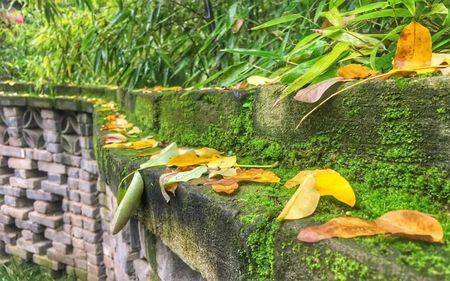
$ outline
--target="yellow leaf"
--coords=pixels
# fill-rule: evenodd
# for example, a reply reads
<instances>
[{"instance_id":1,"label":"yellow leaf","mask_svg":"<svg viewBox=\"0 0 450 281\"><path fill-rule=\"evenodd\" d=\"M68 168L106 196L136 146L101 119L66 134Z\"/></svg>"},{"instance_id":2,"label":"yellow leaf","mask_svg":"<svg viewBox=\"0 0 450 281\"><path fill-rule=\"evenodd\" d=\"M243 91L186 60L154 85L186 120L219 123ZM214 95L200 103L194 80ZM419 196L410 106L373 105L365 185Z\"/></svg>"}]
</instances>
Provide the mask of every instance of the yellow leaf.
<instances>
[{"instance_id":1,"label":"yellow leaf","mask_svg":"<svg viewBox=\"0 0 450 281\"><path fill-rule=\"evenodd\" d=\"M349 64L338 69L336 74L341 77L347 79L363 79L376 74L376 71L373 70L369 68L359 64Z\"/></svg>"},{"instance_id":2,"label":"yellow leaf","mask_svg":"<svg viewBox=\"0 0 450 281\"><path fill-rule=\"evenodd\" d=\"M285 183L285 187L289 188L293 187L302 183L308 175L313 174L315 178L316 182L316 188L322 196L329 195L334 197L338 200L348 205L353 207L356 202L356 197L353 190L347 180L344 178L337 172L331 169L323 169L325 170L302 171L298 173L295 177Z\"/></svg>"},{"instance_id":3,"label":"yellow leaf","mask_svg":"<svg viewBox=\"0 0 450 281\"><path fill-rule=\"evenodd\" d=\"M432 53L431 66L437 66L447 64L445 65L450 65L450 54Z\"/></svg>"},{"instance_id":4,"label":"yellow leaf","mask_svg":"<svg viewBox=\"0 0 450 281\"><path fill-rule=\"evenodd\" d=\"M238 188L239 187L237 182L236 182L229 185L213 184L212 187L215 192L222 193L231 194L235 192Z\"/></svg>"},{"instance_id":5,"label":"yellow leaf","mask_svg":"<svg viewBox=\"0 0 450 281\"><path fill-rule=\"evenodd\" d=\"M317 207L320 197L320 193L315 189L316 183L313 175L309 174L302 183L294 194L289 200L279 215L277 219L281 221L282 220L291 220L300 219L308 216L314 213Z\"/></svg>"},{"instance_id":6,"label":"yellow leaf","mask_svg":"<svg viewBox=\"0 0 450 281\"><path fill-rule=\"evenodd\" d=\"M251 182L270 183L278 183L281 179L275 174L273 172L261 169L250 169L246 170L242 169L239 169L236 176L226 177L224 178L230 180L247 181Z\"/></svg>"},{"instance_id":7,"label":"yellow leaf","mask_svg":"<svg viewBox=\"0 0 450 281\"><path fill-rule=\"evenodd\" d=\"M394 69L398 68L413 67L423 67L431 65L432 53L432 44L431 35L428 29L419 23L413 21L404 28L400 35L400 38L397 43L397 47L394 59Z\"/></svg>"},{"instance_id":8,"label":"yellow leaf","mask_svg":"<svg viewBox=\"0 0 450 281\"><path fill-rule=\"evenodd\" d=\"M196 149L194 150L197 155L201 157L211 157L218 156L222 153L212 148L204 147L205 148Z\"/></svg>"},{"instance_id":9,"label":"yellow leaf","mask_svg":"<svg viewBox=\"0 0 450 281\"><path fill-rule=\"evenodd\" d=\"M158 142L156 140L152 139L142 139L144 140L140 140L133 142L127 143L127 148L137 150L156 147L158 144Z\"/></svg>"},{"instance_id":10,"label":"yellow leaf","mask_svg":"<svg viewBox=\"0 0 450 281\"><path fill-rule=\"evenodd\" d=\"M225 177L229 177L237 175L237 171L236 168L223 168L225 169L215 170L210 170L209 173L209 178L211 178L219 176Z\"/></svg>"},{"instance_id":11,"label":"yellow leaf","mask_svg":"<svg viewBox=\"0 0 450 281\"><path fill-rule=\"evenodd\" d=\"M232 156L228 157L221 157L210 162L206 165L210 168L219 169L223 169L230 168L236 165L237 159L237 157L235 156Z\"/></svg>"},{"instance_id":12,"label":"yellow leaf","mask_svg":"<svg viewBox=\"0 0 450 281\"><path fill-rule=\"evenodd\" d=\"M187 153L180 155L178 155L174 157L168 162L168 166L186 167L191 166L207 163L216 159L217 159L217 156L209 157L203 157L199 156L194 152L189 152L191 153Z\"/></svg>"},{"instance_id":13,"label":"yellow leaf","mask_svg":"<svg viewBox=\"0 0 450 281\"><path fill-rule=\"evenodd\" d=\"M126 134L128 135L139 134L142 132L140 128L136 126L133 127L133 128L129 130Z\"/></svg>"},{"instance_id":14,"label":"yellow leaf","mask_svg":"<svg viewBox=\"0 0 450 281\"><path fill-rule=\"evenodd\" d=\"M280 79L279 77L271 78L269 78L261 76L254 75L247 78L247 80L248 84L256 86L260 86L264 85L273 84L279 81Z\"/></svg>"}]
</instances>

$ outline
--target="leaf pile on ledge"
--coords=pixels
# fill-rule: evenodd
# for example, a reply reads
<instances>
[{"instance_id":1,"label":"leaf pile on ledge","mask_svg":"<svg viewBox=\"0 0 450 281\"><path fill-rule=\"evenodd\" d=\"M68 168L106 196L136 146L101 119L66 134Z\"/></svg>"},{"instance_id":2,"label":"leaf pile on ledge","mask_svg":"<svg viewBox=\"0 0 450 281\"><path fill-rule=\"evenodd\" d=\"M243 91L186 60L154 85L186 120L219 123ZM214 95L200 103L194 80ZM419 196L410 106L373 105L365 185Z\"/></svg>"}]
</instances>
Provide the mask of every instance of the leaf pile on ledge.
<instances>
[{"instance_id":1,"label":"leaf pile on ledge","mask_svg":"<svg viewBox=\"0 0 450 281\"><path fill-rule=\"evenodd\" d=\"M165 169L159 180L162 195L167 203L171 198L170 194L174 195L179 183L189 182L193 185L210 186L215 192L230 195L238 191L240 182L279 183L280 179L276 174L263 168L275 167L277 163L267 166L245 165L238 165L236 156L225 156L222 152L206 147L195 149L183 147L178 147L176 143L171 143L160 150L140 155L148 158L139 168L123 178L119 185L119 205L111 224L111 230L113 234L118 233L126 224L140 204L140 200L144 190L144 183L140 171L154 167L164 167ZM414 211L400 210L387 213L374 221L368 221L356 218L346 217L334 219L322 225L305 228L297 235L300 241L311 243L334 237L346 238L382 234L405 237L428 242L443 242L443 230L438 221L429 215ZM298 188L286 204L277 219L281 221L301 219L313 214L317 207L321 196L331 195L336 199L352 207L356 204L356 196L349 182L337 172L331 169L300 171L297 175L284 184L284 188ZM113 109L115 113L106 117L106 122L101 129L107 132L102 138L104 148L129 149L137 150L161 146L160 142L148 137L129 142L127 135L139 135L140 129L127 121L124 115L119 114ZM371 71L357 66L349 66L341 72L343 76L354 76L355 70L359 76L372 75ZM122 198L120 198L121 188L124 182L132 175L132 179Z\"/></svg>"}]
</instances>

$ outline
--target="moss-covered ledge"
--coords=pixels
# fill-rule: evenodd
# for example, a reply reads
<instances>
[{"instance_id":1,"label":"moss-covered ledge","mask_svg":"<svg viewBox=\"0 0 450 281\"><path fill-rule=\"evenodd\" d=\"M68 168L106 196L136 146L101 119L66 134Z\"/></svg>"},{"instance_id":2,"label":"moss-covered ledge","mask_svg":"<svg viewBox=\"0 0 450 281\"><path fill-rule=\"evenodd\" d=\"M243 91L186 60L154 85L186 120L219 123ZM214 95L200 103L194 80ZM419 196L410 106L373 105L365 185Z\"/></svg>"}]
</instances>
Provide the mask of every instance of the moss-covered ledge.
<instances>
[{"instance_id":1,"label":"moss-covered ledge","mask_svg":"<svg viewBox=\"0 0 450 281\"><path fill-rule=\"evenodd\" d=\"M357 280L378 279L401 280L441 280L450 278L450 244L434 245L381 236L348 240L332 240L312 245L297 242L295 237L301 227L347 214L371 219L393 209L414 209L433 214L443 223L446 240L450 234L450 219L447 211L450 192L449 170L450 136L450 77L433 77L371 82L337 98L318 111L298 130L294 130L297 121L311 106L287 100L278 107L272 108L276 93L276 86L250 92L206 90L192 93L186 96L170 92L158 93L115 91L116 100L132 121L161 140L177 142L182 145L209 146L238 155L243 163L266 162L280 160L282 165L274 170L286 181L300 169L318 167L333 167L350 180L357 194L357 206L348 208L329 198L321 200L318 211L311 219L280 224L274 219L293 191L284 189L279 185L262 186L256 185L243 186L237 194L231 197L214 194L208 188L183 185L177 190L176 196L168 206L160 194L158 183L160 170L148 170L143 173L146 186L143 206L138 213L140 220L189 265L211 280L273 279L280 280L316 279ZM122 176L137 167L143 160L137 157L137 152L104 150L98 145L97 156L102 174L112 187L116 187ZM96 112L96 126L103 122L104 112Z\"/></svg>"}]
</instances>

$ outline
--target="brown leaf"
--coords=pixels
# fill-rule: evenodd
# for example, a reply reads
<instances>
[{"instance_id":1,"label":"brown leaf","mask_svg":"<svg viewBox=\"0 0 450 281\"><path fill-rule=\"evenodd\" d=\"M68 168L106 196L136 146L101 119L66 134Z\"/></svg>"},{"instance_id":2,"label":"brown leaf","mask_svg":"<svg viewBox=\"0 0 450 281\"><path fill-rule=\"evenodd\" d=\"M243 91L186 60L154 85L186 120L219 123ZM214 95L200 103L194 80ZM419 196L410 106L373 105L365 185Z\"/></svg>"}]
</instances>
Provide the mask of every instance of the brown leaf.
<instances>
[{"instance_id":1,"label":"brown leaf","mask_svg":"<svg viewBox=\"0 0 450 281\"><path fill-rule=\"evenodd\" d=\"M393 235L405 237L416 240L421 240L429 242L443 242L443 230L441 225L435 218L430 215L412 210L399 210L395 211L389 212L375 220L376 224L387 232Z\"/></svg>"},{"instance_id":2,"label":"brown leaf","mask_svg":"<svg viewBox=\"0 0 450 281\"><path fill-rule=\"evenodd\" d=\"M432 57L432 44L431 35L428 29L419 23L413 21L404 28L400 35L400 38L397 43L397 47L394 59L394 69L399 68L413 68L430 66Z\"/></svg>"},{"instance_id":3,"label":"brown leaf","mask_svg":"<svg viewBox=\"0 0 450 281\"><path fill-rule=\"evenodd\" d=\"M234 33L238 33L241 28L244 22L244 20L242 19L236 19L236 20L231 30Z\"/></svg>"},{"instance_id":4,"label":"brown leaf","mask_svg":"<svg viewBox=\"0 0 450 281\"><path fill-rule=\"evenodd\" d=\"M338 69L336 74L341 77L347 79L363 79L371 76L376 75L376 71L373 70L360 64L349 64Z\"/></svg>"},{"instance_id":5,"label":"brown leaf","mask_svg":"<svg viewBox=\"0 0 450 281\"><path fill-rule=\"evenodd\" d=\"M294 95L294 99L301 102L310 103L314 103L318 101L326 91L336 84L340 83L345 81L345 79L341 77L335 77L309 86L303 89L299 90L295 96Z\"/></svg>"},{"instance_id":6,"label":"brown leaf","mask_svg":"<svg viewBox=\"0 0 450 281\"><path fill-rule=\"evenodd\" d=\"M276 175L273 172L262 169L240 169L238 170L237 171L237 175L229 177L225 177L225 179L254 182L265 183L278 183L281 179Z\"/></svg>"},{"instance_id":7,"label":"brown leaf","mask_svg":"<svg viewBox=\"0 0 450 281\"><path fill-rule=\"evenodd\" d=\"M385 231L379 228L375 222L371 221L367 221L362 219L350 217L341 217L333 219L326 223L318 226L314 226L308 227L300 231L297 237L298 240L309 243L313 243L334 237L345 238L349 238L361 236L368 236L385 233Z\"/></svg>"}]
</instances>

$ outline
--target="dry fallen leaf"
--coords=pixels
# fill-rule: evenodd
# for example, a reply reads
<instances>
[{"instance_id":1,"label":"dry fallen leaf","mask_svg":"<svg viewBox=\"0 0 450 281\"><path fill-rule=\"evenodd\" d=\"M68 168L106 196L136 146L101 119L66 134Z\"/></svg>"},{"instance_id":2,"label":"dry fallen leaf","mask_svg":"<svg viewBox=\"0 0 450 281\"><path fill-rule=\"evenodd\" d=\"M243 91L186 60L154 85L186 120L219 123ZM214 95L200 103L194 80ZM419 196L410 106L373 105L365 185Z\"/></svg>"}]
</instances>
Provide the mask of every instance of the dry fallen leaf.
<instances>
[{"instance_id":1,"label":"dry fallen leaf","mask_svg":"<svg viewBox=\"0 0 450 281\"><path fill-rule=\"evenodd\" d=\"M117 143L113 143L107 144L103 146L104 148L117 149L128 149L139 150L143 149L156 147L158 144L157 140L151 139L142 139L144 140L133 141L135 142Z\"/></svg>"},{"instance_id":2,"label":"dry fallen leaf","mask_svg":"<svg viewBox=\"0 0 450 281\"><path fill-rule=\"evenodd\" d=\"M237 182L235 182L229 185L215 184L212 185L212 189L216 192L221 193L231 194L235 192L238 188L239 186Z\"/></svg>"},{"instance_id":3,"label":"dry fallen leaf","mask_svg":"<svg viewBox=\"0 0 450 281\"><path fill-rule=\"evenodd\" d=\"M280 79L280 77L269 78L261 76L254 75L247 78L247 80L248 84L255 86L259 86L277 83Z\"/></svg>"},{"instance_id":4,"label":"dry fallen leaf","mask_svg":"<svg viewBox=\"0 0 450 281\"><path fill-rule=\"evenodd\" d=\"M198 156L203 157L212 157L221 155L222 153L212 148L204 147L205 148L195 149L194 151Z\"/></svg>"},{"instance_id":5,"label":"dry fallen leaf","mask_svg":"<svg viewBox=\"0 0 450 281\"><path fill-rule=\"evenodd\" d=\"M437 242L439 243L443 241L443 231L442 227L438 221L430 215L411 210L399 210L389 212L373 221L369 221L361 219L348 217L343 217L334 219L322 225L308 227L300 231L297 237L300 241L311 243L334 237L343 238L350 238L360 236L365 236L381 234L389 234L402 237L429 242Z\"/></svg>"},{"instance_id":6,"label":"dry fallen leaf","mask_svg":"<svg viewBox=\"0 0 450 281\"><path fill-rule=\"evenodd\" d=\"M316 185L315 179L313 175L309 174L298 188L294 194L289 200L279 215L277 219L281 221L282 220L291 220L300 219L308 216L314 213L317 207L320 198L320 194L315 187Z\"/></svg>"},{"instance_id":7,"label":"dry fallen leaf","mask_svg":"<svg viewBox=\"0 0 450 281\"><path fill-rule=\"evenodd\" d=\"M360 64L349 64L338 69L336 74L341 77L347 79L363 79L371 76L376 75L376 71L373 70Z\"/></svg>"},{"instance_id":8,"label":"dry fallen leaf","mask_svg":"<svg viewBox=\"0 0 450 281\"><path fill-rule=\"evenodd\" d=\"M106 143L107 144L120 143L125 142L127 141L127 137L122 134L118 133L109 133L111 134L107 134L101 137L102 141Z\"/></svg>"},{"instance_id":9,"label":"dry fallen leaf","mask_svg":"<svg viewBox=\"0 0 450 281\"><path fill-rule=\"evenodd\" d=\"M394 59L394 69L401 68L413 68L430 66L432 57L432 44L431 35L428 29L419 23L413 21L404 28L400 35L400 39L398 40L396 52Z\"/></svg>"},{"instance_id":10,"label":"dry fallen leaf","mask_svg":"<svg viewBox=\"0 0 450 281\"><path fill-rule=\"evenodd\" d=\"M219 169L223 169L230 168L234 166L236 166L237 161L237 157L235 156L231 156L227 157L221 157L212 161L211 161L206 165L210 168Z\"/></svg>"},{"instance_id":11,"label":"dry fallen leaf","mask_svg":"<svg viewBox=\"0 0 450 281\"><path fill-rule=\"evenodd\" d=\"M376 225L373 221L367 221L362 219L350 217L342 217L333 219L326 223L318 226L312 226L304 229L300 231L297 237L300 241L311 243L317 242L323 240L335 237L344 238L349 238L361 236L368 236L386 233Z\"/></svg>"},{"instance_id":12,"label":"dry fallen leaf","mask_svg":"<svg viewBox=\"0 0 450 281\"><path fill-rule=\"evenodd\" d=\"M318 101L326 91L336 84L339 83L346 81L344 78L340 77L336 77L329 79L309 86L303 89L299 90L295 96L294 95L294 99L301 102L310 103L314 103Z\"/></svg>"},{"instance_id":13,"label":"dry fallen leaf","mask_svg":"<svg viewBox=\"0 0 450 281\"><path fill-rule=\"evenodd\" d=\"M398 236L406 237L411 239L427 241L428 242L443 242L443 230L441 225L435 218L430 215L416 211L410 210L399 210L395 211L389 212L375 220L376 224L381 228L382 228L388 233Z\"/></svg>"},{"instance_id":14,"label":"dry fallen leaf","mask_svg":"<svg viewBox=\"0 0 450 281\"><path fill-rule=\"evenodd\" d=\"M237 175L237 169L235 168L224 168L219 170L215 169L210 169L209 172L209 178L212 178L220 176L225 177L229 177Z\"/></svg>"},{"instance_id":15,"label":"dry fallen leaf","mask_svg":"<svg viewBox=\"0 0 450 281\"><path fill-rule=\"evenodd\" d=\"M278 183L281 179L275 174L273 172L262 169L240 169L238 170L237 171L237 175L229 177L225 177L225 179L243 181L255 182L264 183Z\"/></svg>"},{"instance_id":16,"label":"dry fallen leaf","mask_svg":"<svg viewBox=\"0 0 450 281\"><path fill-rule=\"evenodd\" d=\"M300 184L304 181L309 174L313 174L315 178L316 182L316 188L322 196L329 195L333 196L338 200L348 205L353 207L356 202L356 198L355 194L348 181L337 172L331 169L325 169L323 170L301 171L293 178L285 183L284 187L291 188Z\"/></svg>"},{"instance_id":17,"label":"dry fallen leaf","mask_svg":"<svg viewBox=\"0 0 450 281\"><path fill-rule=\"evenodd\" d=\"M140 128L136 126L133 127L133 128L129 130L126 134L128 135L132 135L139 134L142 132Z\"/></svg>"},{"instance_id":18,"label":"dry fallen leaf","mask_svg":"<svg viewBox=\"0 0 450 281\"><path fill-rule=\"evenodd\" d=\"M219 157L218 155L210 157L207 157L199 156L194 152L190 152L180 155L178 155L169 160L168 165L169 166L185 167L203 164L210 162L217 159Z\"/></svg>"},{"instance_id":19,"label":"dry fallen leaf","mask_svg":"<svg viewBox=\"0 0 450 281\"><path fill-rule=\"evenodd\" d=\"M231 29L232 32L235 33L239 32L239 31L241 28L244 22L244 20L242 19L236 19L236 20Z\"/></svg>"}]
</instances>

